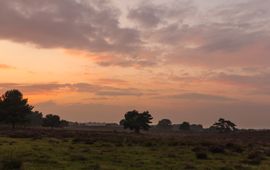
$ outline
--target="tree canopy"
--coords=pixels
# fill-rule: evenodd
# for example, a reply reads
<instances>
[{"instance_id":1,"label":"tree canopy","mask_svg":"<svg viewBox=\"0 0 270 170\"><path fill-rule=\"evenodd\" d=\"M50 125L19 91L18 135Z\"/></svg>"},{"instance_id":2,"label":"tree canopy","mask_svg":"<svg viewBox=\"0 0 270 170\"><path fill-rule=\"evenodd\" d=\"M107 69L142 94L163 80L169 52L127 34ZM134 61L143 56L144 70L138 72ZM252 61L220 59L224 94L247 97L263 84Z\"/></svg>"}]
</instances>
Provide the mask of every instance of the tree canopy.
<instances>
[{"instance_id":1,"label":"tree canopy","mask_svg":"<svg viewBox=\"0 0 270 170\"><path fill-rule=\"evenodd\" d=\"M186 131L190 130L190 123L188 122L183 122L183 123L179 125L179 129L181 130L185 130Z\"/></svg>"},{"instance_id":2,"label":"tree canopy","mask_svg":"<svg viewBox=\"0 0 270 170\"><path fill-rule=\"evenodd\" d=\"M219 131L220 132L230 132L235 131L237 130L236 126L237 125L232 122L228 120L226 120L222 118L220 118L217 123L216 121L210 128L210 129L214 129Z\"/></svg>"},{"instance_id":3,"label":"tree canopy","mask_svg":"<svg viewBox=\"0 0 270 170\"><path fill-rule=\"evenodd\" d=\"M132 110L134 111L130 111L125 114L124 119L123 119L119 122L125 127L123 128L133 130L137 133L140 133L140 130L148 130L150 127L151 121L153 118L149 112L147 111L143 111L145 112L140 113L136 110Z\"/></svg>"},{"instance_id":4,"label":"tree canopy","mask_svg":"<svg viewBox=\"0 0 270 170\"><path fill-rule=\"evenodd\" d=\"M60 117L58 115L48 114L43 120L43 126L48 127L53 127L51 128L56 127L60 127L61 123Z\"/></svg>"},{"instance_id":5,"label":"tree canopy","mask_svg":"<svg viewBox=\"0 0 270 170\"><path fill-rule=\"evenodd\" d=\"M172 128L172 124L171 120L167 119L163 119L159 121L157 125L158 128L164 129L168 129Z\"/></svg>"},{"instance_id":6,"label":"tree canopy","mask_svg":"<svg viewBox=\"0 0 270 170\"><path fill-rule=\"evenodd\" d=\"M17 90L13 89L15 90L10 90L6 92L1 96L0 101L0 120L5 123L11 124L13 128L14 128L16 124L24 124L28 122L27 116L31 114L34 107L28 104L28 99L23 98L23 94L18 90Z\"/></svg>"}]
</instances>

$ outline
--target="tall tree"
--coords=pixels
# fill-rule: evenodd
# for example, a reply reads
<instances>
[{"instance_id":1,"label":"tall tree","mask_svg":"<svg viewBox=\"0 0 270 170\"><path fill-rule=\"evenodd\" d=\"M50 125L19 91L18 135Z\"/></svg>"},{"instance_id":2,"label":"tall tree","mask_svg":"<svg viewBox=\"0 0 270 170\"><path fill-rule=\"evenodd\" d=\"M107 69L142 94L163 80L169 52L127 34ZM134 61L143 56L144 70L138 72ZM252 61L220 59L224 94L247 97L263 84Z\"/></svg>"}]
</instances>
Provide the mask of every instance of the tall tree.
<instances>
[{"instance_id":1,"label":"tall tree","mask_svg":"<svg viewBox=\"0 0 270 170\"><path fill-rule=\"evenodd\" d=\"M150 121L154 118L149 113L148 111L144 111L143 113L140 113L136 110L132 110L134 111L130 111L125 114L124 119L120 121L121 123L124 127L126 129L134 130L136 133L140 133L140 130L147 130L151 127L150 126L149 124L153 122Z\"/></svg>"},{"instance_id":2,"label":"tall tree","mask_svg":"<svg viewBox=\"0 0 270 170\"><path fill-rule=\"evenodd\" d=\"M18 124L24 124L28 122L27 116L32 113L33 107L28 104L28 99L24 99L23 96L23 95L19 90L13 89L15 90L10 90L6 92L1 96L0 103L0 120L5 123L11 124L14 129L15 127L15 125Z\"/></svg>"}]
</instances>

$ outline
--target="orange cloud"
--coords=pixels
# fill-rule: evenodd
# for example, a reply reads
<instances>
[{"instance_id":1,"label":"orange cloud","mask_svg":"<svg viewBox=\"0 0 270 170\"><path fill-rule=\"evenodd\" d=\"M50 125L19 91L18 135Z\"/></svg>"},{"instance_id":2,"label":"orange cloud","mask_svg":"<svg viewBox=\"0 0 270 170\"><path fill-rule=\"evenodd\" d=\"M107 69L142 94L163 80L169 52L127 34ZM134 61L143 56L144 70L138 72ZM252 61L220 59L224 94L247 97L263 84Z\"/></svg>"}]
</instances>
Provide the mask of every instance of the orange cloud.
<instances>
[{"instance_id":1,"label":"orange cloud","mask_svg":"<svg viewBox=\"0 0 270 170\"><path fill-rule=\"evenodd\" d=\"M0 64L0 69L12 69L15 68L9 65L4 64Z\"/></svg>"}]
</instances>

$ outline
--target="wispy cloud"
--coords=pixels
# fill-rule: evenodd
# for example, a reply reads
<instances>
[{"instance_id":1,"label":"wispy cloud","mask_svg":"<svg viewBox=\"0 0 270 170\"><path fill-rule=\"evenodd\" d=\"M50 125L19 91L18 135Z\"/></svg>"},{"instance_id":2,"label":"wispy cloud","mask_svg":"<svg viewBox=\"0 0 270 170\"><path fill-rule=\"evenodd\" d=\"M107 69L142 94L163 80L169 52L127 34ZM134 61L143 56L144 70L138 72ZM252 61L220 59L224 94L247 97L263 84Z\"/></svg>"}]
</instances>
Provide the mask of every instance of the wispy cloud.
<instances>
[{"instance_id":1,"label":"wispy cloud","mask_svg":"<svg viewBox=\"0 0 270 170\"><path fill-rule=\"evenodd\" d=\"M4 64L0 64L0 69L14 69L14 67L9 65Z\"/></svg>"},{"instance_id":2,"label":"wispy cloud","mask_svg":"<svg viewBox=\"0 0 270 170\"><path fill-rule=\"evenodd\" d=\"M203 101L210 102L208 101L220 102L235 101L237 100L229 97L228 97L216 95L207 94L199 93L185 93L181 94L173 95L169 96L170 98L186 100L197 101Z\"/></svg>"}]
</instances>

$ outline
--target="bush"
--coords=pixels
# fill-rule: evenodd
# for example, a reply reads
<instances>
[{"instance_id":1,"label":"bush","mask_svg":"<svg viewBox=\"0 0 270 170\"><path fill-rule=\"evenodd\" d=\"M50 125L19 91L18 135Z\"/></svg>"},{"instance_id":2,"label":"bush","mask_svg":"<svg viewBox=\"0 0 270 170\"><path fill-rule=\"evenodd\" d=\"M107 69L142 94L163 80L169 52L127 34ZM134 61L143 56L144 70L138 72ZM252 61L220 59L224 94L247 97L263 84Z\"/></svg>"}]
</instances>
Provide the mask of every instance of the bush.
<instances>
[{"instance_id":1,"label":"bush","mask_svg":"<svg viewBox=\"0 0 270 170\"><path fill-rule=\"evenodd\" d=\"M225 150L223 146L213 146L209 148L209 151L212 153L225 153Z\"/></svg>"},{"instance_id":2,"label":"bush","mask_svg":"<svg viewBox=\"0 0 270 170\"><path fill-rule=\"evenodd\" d=\"M208 159L208 156L206 152L196 152L195 154L197 159L205 160Z\"/></svg>"},{"instance_id":3,"label":"bush","mask_svg":"<svg viewBox=\"0 0 270 170\"><path fill-rule=\"evenodd\" d=\"M23 168L22 169L23 165L23 161L17 158L15 158L11 156L9 157L3 158L1 162L1 166L0 169L3 170L22 170Z\"/></svg>"},{"instance_id":4,"label":"bush","mask_svg":"<svg viewBox=\"0 0 270 170\"><path fill-rule=\"evenodd\" d=\"M227 149L233 152L240 153L242 153L244 150L242 146L237 144L231 143L227 143L226 146Z\"/></svg>"},{"instance_id":5,"label":"bush","mask_svg":"<svg viewBox=\"0 0 270 170\"><path fill-rule=\"evenodd\" d=\"M262 161L263 160L265 159L265 156L262 152L258 151L254 151L250 153L249 153L246 160L243 162L254 165L259 165Z\"/></svg>"}]
</instances>

